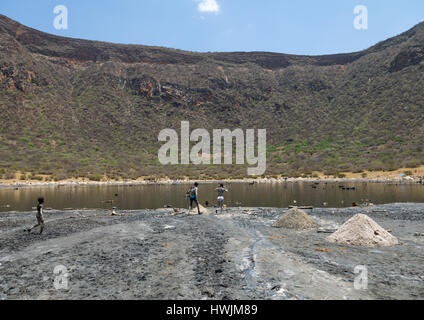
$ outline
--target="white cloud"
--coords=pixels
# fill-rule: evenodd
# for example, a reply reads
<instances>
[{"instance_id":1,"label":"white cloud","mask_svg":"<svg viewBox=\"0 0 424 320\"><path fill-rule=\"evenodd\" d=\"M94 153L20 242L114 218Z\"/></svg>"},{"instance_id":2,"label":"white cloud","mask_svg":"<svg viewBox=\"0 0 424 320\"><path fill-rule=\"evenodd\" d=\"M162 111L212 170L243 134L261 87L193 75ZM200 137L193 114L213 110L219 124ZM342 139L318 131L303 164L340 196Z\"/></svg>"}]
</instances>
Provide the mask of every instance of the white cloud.
<instances>
[{"instance_id":1,"label":"white cloud","mask_svg":"<svg viewBox=\"0 0 424 320\"><path fill-rule=\"evenodd\" d=\"M221 10L220 9L219 5L216 0L201 0L201 1L198 6L198 10L201 12L213 12L217 13Z\"/></svg>"}]
</instances>

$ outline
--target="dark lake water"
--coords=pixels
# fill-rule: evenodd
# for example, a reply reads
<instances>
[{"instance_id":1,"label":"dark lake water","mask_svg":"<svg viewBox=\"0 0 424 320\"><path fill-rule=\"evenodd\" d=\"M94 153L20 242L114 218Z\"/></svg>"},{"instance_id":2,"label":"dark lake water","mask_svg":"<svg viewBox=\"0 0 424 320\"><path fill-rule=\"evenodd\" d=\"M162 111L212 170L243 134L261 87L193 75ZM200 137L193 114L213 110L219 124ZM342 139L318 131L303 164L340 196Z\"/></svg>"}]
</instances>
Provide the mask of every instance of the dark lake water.
<instances>
[{"instance_id":1,"label":"dark lake water","mask_svg":"<svg viewBox=\"0 0 424 320\"><path fill-rule=\"evenodd\" d=\"M229 190L225 195L225 205L232 207L238 206L255 207L287 207L294 204L294 199L299 206L330 207L346 207L351 206L353 202L360 203L366 199L375 204L380 204L400 202L409 202L424 203L424 185L416 184L351 183L321 183L313 188L313 183L302 182L288 183L272 183L251 185L239 183L234 183L226 185ZM41 195L46 199L45 207L56 209L94 209L101 208L106 209L115 206L121 210L162 208L166 205L183 208L188 206L185 197L185 193L191 185L185 184L175 185L148 185L126 186L73 186L21 188L17 190L10 188L0 188L0 211L30 211L37 203L36 199ZM206 200L213 206L216 202L216 184L200 184L199 189L199 202L204 205ZM343 190L339 188L340 184L349 187L355 187L355 190ZM113 199L113 204L109 201Z\"/></svg>"}]
</instances>

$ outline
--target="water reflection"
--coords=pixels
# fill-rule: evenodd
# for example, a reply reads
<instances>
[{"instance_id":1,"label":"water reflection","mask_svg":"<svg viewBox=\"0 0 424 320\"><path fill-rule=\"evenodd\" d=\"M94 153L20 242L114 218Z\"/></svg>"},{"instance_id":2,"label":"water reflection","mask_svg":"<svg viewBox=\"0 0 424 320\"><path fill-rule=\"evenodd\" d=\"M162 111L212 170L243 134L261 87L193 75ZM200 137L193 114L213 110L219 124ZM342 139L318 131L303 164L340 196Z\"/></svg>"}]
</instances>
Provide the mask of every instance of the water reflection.
<instances>
[{"instance_id":1,"label":"water reflection","mask_svg":"<svg viewBox=\"0 0 424 320\"><path fill-rule=\"evenodd\" d=\"M310 183L286 183L255 184L253 185L236 183L227 184L229 191L225 196L225 202L228 206L277 207L286 207L295 203L300 206L328 207L344 207L351 206L353 202L360 203L366 200L375 204L402 202L424 202L424 186L417 184L350 183L346 186L355 187L355 190L342 190L339 183L321 183L317 185ZM57 209L80 209L109 208L113 206L127 210L131 209L158 208L168 205L175 207L188 207L185 194L191 185L185 184L175 185L113 186L74 186L52 187L22 188L18 190L11 188L0 189L0 211L24 211L31 210L36 204L36 199L42 195L46 200L46 207ZM200 203L204 204L207 200L212 205L216 203L216 184L201 184L199 188L199 195Z\"/></svg>"}]
</instances>

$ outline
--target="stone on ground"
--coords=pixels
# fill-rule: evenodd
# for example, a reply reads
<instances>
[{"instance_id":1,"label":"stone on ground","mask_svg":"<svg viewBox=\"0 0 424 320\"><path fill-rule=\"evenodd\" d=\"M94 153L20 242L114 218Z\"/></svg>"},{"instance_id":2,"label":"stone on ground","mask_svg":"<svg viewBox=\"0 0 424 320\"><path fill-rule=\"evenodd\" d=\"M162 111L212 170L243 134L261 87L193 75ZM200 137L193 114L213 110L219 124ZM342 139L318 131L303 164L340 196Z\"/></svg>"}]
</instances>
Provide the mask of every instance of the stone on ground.
<instances>
[{"instance_id":1,"label":"stone on ground","mask_svg":"<svg viewBox=\"0 0 424 320\"><path fill-rule=\"evenodd\" d=\"M201 214L209 214L210 212L207 208L203 207L200 203L199 206ZM195 204L193 204L193 209L189 211L189 214L198 214L198 212L197 208Z\"/></svg>"}]
</instances>

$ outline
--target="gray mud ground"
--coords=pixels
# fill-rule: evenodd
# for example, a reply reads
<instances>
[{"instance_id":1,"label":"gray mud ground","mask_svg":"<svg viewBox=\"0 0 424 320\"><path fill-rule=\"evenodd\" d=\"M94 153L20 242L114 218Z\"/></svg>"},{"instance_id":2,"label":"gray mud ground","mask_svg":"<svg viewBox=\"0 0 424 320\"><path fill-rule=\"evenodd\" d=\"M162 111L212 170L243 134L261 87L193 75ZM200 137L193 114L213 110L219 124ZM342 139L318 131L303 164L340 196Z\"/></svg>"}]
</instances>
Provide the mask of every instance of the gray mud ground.
<instances>
[{"instance_id":1,"label":"gray mud ground","mask_svg":"<svg viewBox=\"0 0 424 320\"><path fill-rule=\"evenodd\" d=\"M287 210L282 209L264 208L232 208L219 215L172 215L172 210L144 210L125 212L126 216L112 217L105 211L46 211L46 225L44 235L23 233L23 229L35 223L34 212L0 214L0 299L424 299L424 237L416 237L414 233L424 233L424 204L394 204L364 208L332 209L316 209L307 212L323 226L338 226L357 213L365 213L401 240L402 245L388 248L347 247L326 242L326 234L316 230L298 231L270 228L271 224ZM368 290L355 290L353 285L356 275L353 268L358 265L366 265L368 270ZM66 266L68 273L68 289L55 290L53 269L58 265Z\"/></svg>"}]
</instances>

